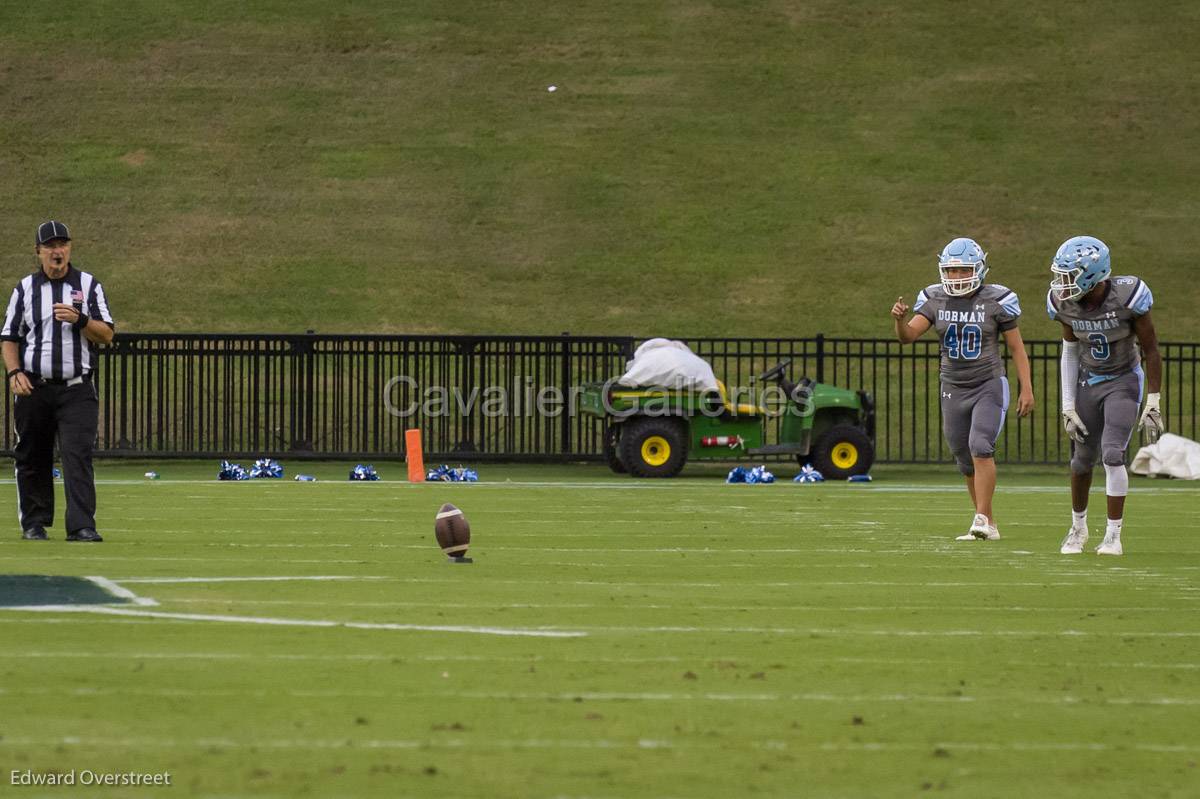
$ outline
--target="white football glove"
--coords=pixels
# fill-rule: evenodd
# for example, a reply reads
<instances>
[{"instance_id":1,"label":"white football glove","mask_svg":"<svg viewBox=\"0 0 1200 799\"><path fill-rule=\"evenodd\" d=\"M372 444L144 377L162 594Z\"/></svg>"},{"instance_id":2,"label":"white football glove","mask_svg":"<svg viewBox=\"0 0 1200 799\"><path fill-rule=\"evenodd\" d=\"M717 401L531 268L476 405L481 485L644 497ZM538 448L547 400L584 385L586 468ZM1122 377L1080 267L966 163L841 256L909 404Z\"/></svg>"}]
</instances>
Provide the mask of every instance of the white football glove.
<instances>
[{"instance_id":1,"label":"white football glove","mask_svg":"<svg viewBox=\"0 0 1200 799\"><path fill-rule=\"evenodd\" d=\"M1145 407L1139 421L1139 428L1150 443L1155 443L1164 431L1160 409L1160 393L1152 393L1147 395Z\"/></svg>"},{"instance_id":2,"label":"white football glove","mask_svg":"<svg viewBox=\"0 0 1200 799\"><path fill-rule=\"evenodd\" d=\"M1064 428L1070 439L1080 444L1084 443L1089 431L1073 408L1063 411Z\"/></svg>"}]
</instances>

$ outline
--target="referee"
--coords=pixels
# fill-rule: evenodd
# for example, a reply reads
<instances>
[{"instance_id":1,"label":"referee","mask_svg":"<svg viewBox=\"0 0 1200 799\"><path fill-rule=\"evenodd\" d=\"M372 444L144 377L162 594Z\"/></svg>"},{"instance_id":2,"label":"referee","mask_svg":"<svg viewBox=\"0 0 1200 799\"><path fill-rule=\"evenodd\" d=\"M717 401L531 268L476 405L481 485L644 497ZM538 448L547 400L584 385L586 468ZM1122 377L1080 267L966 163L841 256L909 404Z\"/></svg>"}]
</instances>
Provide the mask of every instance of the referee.
<instances>
[{"instance_id":1,"label":"referee","mask_svg":"<svg viewBox=\"0 0 1200 799\"><path fill-rule=\"evenodd\" d=\"M97 360L97 344L108 344L113 340L114 326L100 282L71 263L71 238L66 224L48 220L37 228L35 248L39 269L19 282L12 293L0 336L9 389L15 394L16 466L19 517L24 540L45 540L54 515L53 459L56 434L64 471L67 541L102 542L95 528L96 498L91 454L98 429L98 398L91 376Z\"/></svg>"}]
</instances>

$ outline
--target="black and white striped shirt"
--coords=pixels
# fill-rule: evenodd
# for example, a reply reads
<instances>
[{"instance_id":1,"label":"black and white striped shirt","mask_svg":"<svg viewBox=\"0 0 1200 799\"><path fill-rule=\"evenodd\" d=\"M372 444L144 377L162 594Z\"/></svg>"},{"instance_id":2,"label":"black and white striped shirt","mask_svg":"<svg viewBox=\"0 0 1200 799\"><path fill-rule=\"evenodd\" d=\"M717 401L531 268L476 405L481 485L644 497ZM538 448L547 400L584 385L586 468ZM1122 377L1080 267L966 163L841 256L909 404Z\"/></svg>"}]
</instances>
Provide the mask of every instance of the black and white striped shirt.
<instances>
[{"instance_id":1,"label":"black and white striped shirt","mask_svg":"<svg viewBox=\"0 0 1200 799\"><path fill-rule=\"evenodd\" d=\"M69 380L89 373L96 367L97 347L79 331L72 329L71 323L56 321L52 308L55 303L74 304L81 301L88 316L115 327L102 286L94 276L69 264L67 273L62 279L52 280L40 269L21 280L13 290L0 334L0 340L19 342L22 369L45 378Z\"/></svg>"}]
</instances>

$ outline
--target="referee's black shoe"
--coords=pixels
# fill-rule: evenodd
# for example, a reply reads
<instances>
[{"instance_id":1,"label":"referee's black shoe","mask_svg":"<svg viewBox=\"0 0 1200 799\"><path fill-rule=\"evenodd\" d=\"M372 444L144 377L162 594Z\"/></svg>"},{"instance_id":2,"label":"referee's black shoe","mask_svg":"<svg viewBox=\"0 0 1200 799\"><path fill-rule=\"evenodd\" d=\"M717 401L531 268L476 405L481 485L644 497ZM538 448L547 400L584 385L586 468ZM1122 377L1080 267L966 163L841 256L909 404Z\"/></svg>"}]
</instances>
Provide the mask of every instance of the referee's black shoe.
<instances>
[{"instance_id":1,"label":"referee's black shoe","mask_svg":"<svg viewBox=\"0 0 1200 799\"><path fill-rule=\"evenodd\" d=\"M94 529L88 528L82 528L82 529L69 533L65 539L69 542L103 542L102 538Z\"/></svg>"},{"instance_id":2,"label":"referee's black shoe","mask_svg":"<svg viewBox=\"0 0 1200 799\"><path fill-rule=\"evenodd\" d=\"M29 529L23 530L22 538L25 540L48 540L48 537L43 527L37 526Z\"/></svg>"}]
</instances>

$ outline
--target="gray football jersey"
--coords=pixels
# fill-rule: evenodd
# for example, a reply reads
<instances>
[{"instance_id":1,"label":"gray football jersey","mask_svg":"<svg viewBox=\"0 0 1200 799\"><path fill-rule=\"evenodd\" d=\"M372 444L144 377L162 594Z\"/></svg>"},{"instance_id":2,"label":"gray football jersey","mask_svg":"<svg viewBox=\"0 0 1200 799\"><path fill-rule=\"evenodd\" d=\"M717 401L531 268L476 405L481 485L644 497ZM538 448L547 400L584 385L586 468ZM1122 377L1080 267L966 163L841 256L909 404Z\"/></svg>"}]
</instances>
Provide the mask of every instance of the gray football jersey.
<instances>
[{"instance_id":1,"label":"gray football jersey","mask_svg":"<svg viewBox=\"0 0 1200 799\"><path fill-rule=\"evenodd\" d=\"M1047 295L1047 312L1052 320L1057 320L1070 326L1079 342L1079 356L1081 370L1098 375L1114 375L1136 368L1141 362L1133 328L1134 320L1149 311L1153 303L1152 293L1144 281L1134 276L1111 277L1105 296L1097 308L1085 308L1079 300L1057 300L1051 290Z\"/></svg>"},{"instance_id":2,"label":"gray football jersey","mask_svg":"<svg viewBox=\"0 0 1200 799\"><path fill-rule=\"evenodd\" d=\"M932 284L919 293L912 310L930 320L940 336L941 380L952 385L972 386L1005 374L999 347L1000 333L1016 327L1021 311L1017 295L1005 286L988 283L969 296L948 296L940 284Z\"/></svg>"}]
</instances>

